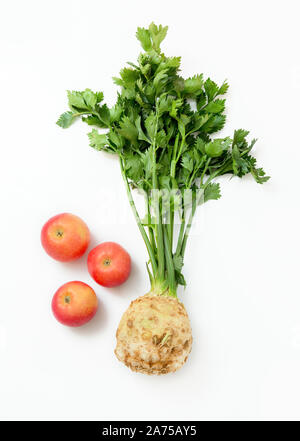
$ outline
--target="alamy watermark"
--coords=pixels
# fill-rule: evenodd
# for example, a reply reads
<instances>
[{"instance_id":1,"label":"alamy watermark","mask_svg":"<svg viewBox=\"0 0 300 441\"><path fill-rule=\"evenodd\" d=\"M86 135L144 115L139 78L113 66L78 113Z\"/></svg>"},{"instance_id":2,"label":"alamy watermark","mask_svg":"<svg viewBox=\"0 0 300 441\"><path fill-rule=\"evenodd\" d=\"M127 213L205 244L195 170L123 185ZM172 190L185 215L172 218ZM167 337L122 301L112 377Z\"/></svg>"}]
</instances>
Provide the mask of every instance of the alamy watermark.
<instances>
[{"instance_id":1,"label":"alamy watermark","mask_svg":"<svg viewBox=\"0 0 300 441\"><path fill-rule=\"evenodd\" d=\"M187 224L193 213L193 224L190 234L198 234L203 231L204 225L204 221L203 210L197 210L198 207L204 203L204 192L200 189L193 190L189 189L182 191L175 189L153 189L148 193L139 189L132 192L134 203L140 219L145 228L156 225L160 222L167 225L171 222L179 227L184 219ZM98 206L101 213L100 223L104 225L112 224L119 225L131 225L134 221L134 217L126 193L116 188L102 188L99 190L98 199Z\"/></svg>"}]
</instances>

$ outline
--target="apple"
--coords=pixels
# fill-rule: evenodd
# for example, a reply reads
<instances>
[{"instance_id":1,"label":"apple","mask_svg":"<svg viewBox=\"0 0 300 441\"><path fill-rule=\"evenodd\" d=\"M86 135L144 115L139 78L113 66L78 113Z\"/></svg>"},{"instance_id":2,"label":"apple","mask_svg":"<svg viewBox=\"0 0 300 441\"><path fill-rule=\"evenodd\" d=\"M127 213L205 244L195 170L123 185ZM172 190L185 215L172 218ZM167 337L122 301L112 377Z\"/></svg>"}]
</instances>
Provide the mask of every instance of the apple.
<instances>
[{"instance_id":1,"label":"apple","mask_svg":"<svg viewBox=\"0 0 300 441\"><path fill-rule=\"evenodd\" d=\"M54 295L52 301L52 310L55 317L61 324L73 327L81 326L90 321L94 316L97 310L98 304L98 299L93 289L88 285L80 281L72 281L61 286Z\"/></svg>"},{"instance_id":2,"label":"apple","mask_svg":"<svg viewBox=\"0 0 300 441\"><path fill-rule=\"evenodd\" d=\"M64 262L74 260L82 256L87 249L90 241L90 233L88 227L79 217L69 213L62 213L50 218L43 227L41 233L41 238L42 246L49 255L56 260Z\"/></svg>"},{"instance_id":3,"label":"apple","mask_svg":"<svg viewBox=\"0 0 300 441\"><path fill-rule=\"evenodd\" d=\"M131 259L129 254L123 247L116 243L112 242L104 242L91 250L88 256L88 270L93 279L99 284L106 287L112 287L120 285L128 279L131 269Z\"/></svg>"}]
</instances>

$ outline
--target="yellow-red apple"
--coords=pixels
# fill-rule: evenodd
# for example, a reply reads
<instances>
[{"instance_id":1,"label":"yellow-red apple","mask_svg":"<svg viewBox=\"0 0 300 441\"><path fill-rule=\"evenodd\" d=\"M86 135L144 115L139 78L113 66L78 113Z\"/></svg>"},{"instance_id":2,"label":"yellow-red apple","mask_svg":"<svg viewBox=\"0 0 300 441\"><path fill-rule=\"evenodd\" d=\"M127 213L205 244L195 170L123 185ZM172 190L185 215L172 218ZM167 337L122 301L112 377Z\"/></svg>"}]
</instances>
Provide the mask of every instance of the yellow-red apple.
<instances>
[{"instance_id":1,"label":"yellow-red apple","mask_svg":"<svg viewBox=\"0 0 300 441\"><path fill-rule=\"evenodd\" d=\"M41 242L46 252L54 259L60 261L69 261L74 260L80 257L84 254L88 247L90 239L90 233L88 227L79 217L69 213L62 213L50 218L43 227L41 233Z\"/></svg>"},{"instance_id":2,"label":"yellow-red apple","mask_svg":"<svg viewBox=\"0 0 300 441\"><path fill-rule=\"evenodd\" d=\"M112 242L104 242L91 250L88 256L88 271L95 281L99 284L106 287L114 287L122 284L128 279L131 269L131 259L129 254L123 247L116 243Z\"/></svg>"},{"instance_id":3,"label":"yellow-red apple","mask_svg":"<svg viewBox=\"0 0 300 441\"><path fill-rule=\"evenodd\" d=\"M60 323L68 326L75 327L83 325L92 319L97 311L98 303L97 297L93 289L88 285L79 281L72 281L61 286L54 295L52 301L52 310L55 317Z\"/></svg>"}]
</instances>

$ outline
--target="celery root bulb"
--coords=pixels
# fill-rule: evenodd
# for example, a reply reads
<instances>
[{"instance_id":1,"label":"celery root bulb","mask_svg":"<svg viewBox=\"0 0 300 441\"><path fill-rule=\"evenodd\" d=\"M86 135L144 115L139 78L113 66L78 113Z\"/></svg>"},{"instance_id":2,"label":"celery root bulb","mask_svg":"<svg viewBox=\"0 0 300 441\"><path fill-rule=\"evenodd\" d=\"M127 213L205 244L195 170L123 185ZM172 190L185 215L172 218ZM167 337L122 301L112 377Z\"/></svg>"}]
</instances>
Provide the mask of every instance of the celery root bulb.
<instances>
[{"instance_id":1,"label":"celery root bulb","mask_svg":"<svg viewBox=\"0 0 300 441\"><path fill-rule=\"evenodd\" d=\"M116 334L117 342L115 353L118 359L134 371L149 374L164 374L177 371L185 363L191 350L192 344L192 336L190 323L188 315L183 304L173 297L167 296L156 295L150 292L132 302L127 310L123 315Z\"/></svg>"}]
</instances>

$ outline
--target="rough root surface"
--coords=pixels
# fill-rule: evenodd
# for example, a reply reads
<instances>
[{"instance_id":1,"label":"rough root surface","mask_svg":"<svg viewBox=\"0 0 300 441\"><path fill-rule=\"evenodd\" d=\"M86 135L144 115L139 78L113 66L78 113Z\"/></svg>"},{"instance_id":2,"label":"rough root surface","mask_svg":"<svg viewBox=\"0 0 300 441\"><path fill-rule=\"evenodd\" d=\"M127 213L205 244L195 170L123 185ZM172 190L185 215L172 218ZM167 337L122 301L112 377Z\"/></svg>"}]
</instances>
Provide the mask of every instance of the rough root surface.
<instances>
[{"instance_id":1,"label":"rough root surface","mask_svg":"<svg viewBox=\"0 0 300 441\"><path fill-rule=\"evenodd\" d=\"M117 342L115 353L118 359L134 371L144 373L150 375L156 374L156 375L174 372L184 365L192 348L192 336L189 318L185 309L184 305L175 298L167 296L160 296L149 293L132 302L127 310L123 315L116 334Z\"/></svg>"}]
</instances>

